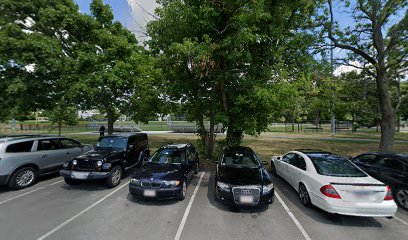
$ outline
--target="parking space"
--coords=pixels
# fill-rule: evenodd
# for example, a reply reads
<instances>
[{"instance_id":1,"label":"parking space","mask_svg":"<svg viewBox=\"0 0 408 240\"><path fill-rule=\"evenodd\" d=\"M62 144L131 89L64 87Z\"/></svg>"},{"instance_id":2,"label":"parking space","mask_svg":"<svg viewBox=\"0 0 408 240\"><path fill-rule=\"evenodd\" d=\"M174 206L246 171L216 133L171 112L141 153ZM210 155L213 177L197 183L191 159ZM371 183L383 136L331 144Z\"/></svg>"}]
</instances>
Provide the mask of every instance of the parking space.
<instances>
[{"instance_id":1,"label":"parking space","mask_svg":"<svg viewBox=\"0 0 408 240\"><path fill-rule=\"evenodd\" d=\"M205 172L200 183L200 173L195 177L189 186L185 200L148 201L134 198L128 194L128 176L118 187L111 189L105 187L98 182L82 184L78 186L67 186L60 177L46 178L30 188L18 191L11 191L0 188L0 223L1 239L13 240L38 239L193 239L330 239L387 239L395 238L404 239L408 238L407 224L408 216L406 211L399 210L395 219L378 218L363 218L332 215L315 208L306 208L300 204L296 192L281 178L275 178L275 187L282 201L276 198L274 203L268 206L253 208L243 208L229 207L214 200L214 172ZM199 184L193 201L192 197L198 184ZM182 223L183 215L186 222Z\"/></svg>"}]
</instances>

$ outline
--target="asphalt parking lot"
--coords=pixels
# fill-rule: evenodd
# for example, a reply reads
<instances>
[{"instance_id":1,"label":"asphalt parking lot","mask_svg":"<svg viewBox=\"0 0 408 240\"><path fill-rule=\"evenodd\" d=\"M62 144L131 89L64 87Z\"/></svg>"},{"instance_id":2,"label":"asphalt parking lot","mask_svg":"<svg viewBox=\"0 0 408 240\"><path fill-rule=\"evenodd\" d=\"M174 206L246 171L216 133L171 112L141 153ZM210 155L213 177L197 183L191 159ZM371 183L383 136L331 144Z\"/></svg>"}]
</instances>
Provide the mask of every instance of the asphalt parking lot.
<instances>
[{"instance_id":1,"label":"asphalt parking lot","mask_svg":"<svg viewBox=\"0 0 408 240\"><path fill-rule=\"evenodd\" d=\"M400 209L394 219L378 218L365 218L331 215L315 208L306 208L299 202L296 192L283 179L275 178L275 188L277 195L274 203L266 207L246 208L231 208L214 201L213 193L214 183L214 172L199 172L188 188L186 200L182 201L150 201L135 199L128 194L128 185L129 177L123 179L120 185L112 190L96 182L72 186L66 185L61 177L54 175L43 179L30 188L12 192L6 188L0 188L0 239L4 240L77 239L186 239L281 239L286 240L301 239L360 239L380 240L389 239L408 239L408 212ZM127 176L132 174L128 171Z\"/></svg>"}]
</instances>

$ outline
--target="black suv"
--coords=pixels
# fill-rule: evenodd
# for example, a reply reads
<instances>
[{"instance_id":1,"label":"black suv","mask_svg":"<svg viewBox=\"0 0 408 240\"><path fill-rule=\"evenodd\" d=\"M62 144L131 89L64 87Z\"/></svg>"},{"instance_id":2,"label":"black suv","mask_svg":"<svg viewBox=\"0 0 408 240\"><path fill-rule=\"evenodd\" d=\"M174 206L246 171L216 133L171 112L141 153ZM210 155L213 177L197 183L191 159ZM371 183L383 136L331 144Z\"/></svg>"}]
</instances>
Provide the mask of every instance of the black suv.
<instances>
[{"instance_id":1,"label":"black suv","mask_svg":"<svg viewBox=\"0 0 408 240\"><path fill-rule=\"evenodd\" d=\"M114 187L118 185L122 177L123 171L131 167L142 164L144 159L148 158L149 154L149 150L147 134L143 133L133 133L135 134L123 135L113 135L101 137L98 140L95 149L64 163L63 168L59 173L64 177L66 184L73 185L79 184L82 180L101 179L106 179L106 184L110 187Z\"/></svg>"},{"instance_id":2,"label":"black suv","mask_svg":"<svg viewBox=\"0 0 408 240\"><path fill-rule=\"evenodd\" d=\"M192 144L172 144L163 146L157 151L153 155L136 173L131 179L129 187L129 190L132 195L139 197L163 199L171 198L175 198L182 200L185 198L187 185L195 174L197 174L199 170L199 161L198 154Z\"/></svg>"}]
</instances>

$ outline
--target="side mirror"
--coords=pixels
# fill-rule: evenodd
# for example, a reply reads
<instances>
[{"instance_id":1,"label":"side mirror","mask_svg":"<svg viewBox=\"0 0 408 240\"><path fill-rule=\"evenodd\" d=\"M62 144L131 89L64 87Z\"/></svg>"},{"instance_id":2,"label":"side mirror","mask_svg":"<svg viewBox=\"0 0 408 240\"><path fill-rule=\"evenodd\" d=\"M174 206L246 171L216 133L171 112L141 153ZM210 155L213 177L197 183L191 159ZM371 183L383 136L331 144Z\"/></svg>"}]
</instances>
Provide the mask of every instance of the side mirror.
<instances>
[{"instance_id":1,"label":"side mirror","mask_svg":"<svg viewBox=\"0 0 408 240\"><path fill-rule=\"evenodd\" d=\"M272 156L272 160L276 160L281 161L282 160L282 156Z\"/></svg>"},{"instance_id":2,"label":"side mirror","mask_svg":"<svg viewBox=\"0 0 408 240\"><path fill-rule=\"evenodd\" d=\"M219 164L219 161L213 161L213 163L218 164Z\"/></svg>"},{"instance_id":3,"label":"side mirror","mask_svg":"<svg viewBox=\"0 0 408 240\"><path fill-rule=\"evenodd\" d=\"M268 165L268 162L266 161L262 161L263 166L264 165Z\"/></svg>"}]
</instances>

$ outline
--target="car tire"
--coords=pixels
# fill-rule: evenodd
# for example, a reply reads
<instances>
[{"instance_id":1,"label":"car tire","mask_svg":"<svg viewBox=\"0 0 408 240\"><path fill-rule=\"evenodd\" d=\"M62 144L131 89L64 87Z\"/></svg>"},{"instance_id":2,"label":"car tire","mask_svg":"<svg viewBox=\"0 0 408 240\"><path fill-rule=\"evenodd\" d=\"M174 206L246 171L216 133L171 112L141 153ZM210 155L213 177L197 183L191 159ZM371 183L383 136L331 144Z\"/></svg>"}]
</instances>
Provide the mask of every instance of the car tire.
<instances>
[{"instance_id":1,"label":"car tire","mask_svg":"<svg viewBox=\"0 0 408 240\"><path fill-rule=\"evenodd\" d=\"M199 162L196 163L194 174L196 174L194 175L198 174L199 170Z\"/></svg>"},{"instance_id":2,"label":"car tire","mask_svg":"<svg viewBox=\"0 0 408 240\"><path fill-rule=\"evenodd\" d=\"M111 172L108 177L106 181L106 185L111 188L113 188L120 184L120 183L122 176L122 172L123 172L121 167L120 166L116 166L112 168Z\"/></svg>"},{"instance_id":3,"label":"car tire","mask_svg":"<svg viewBox=\"0 0 408 240\"><path fill-rule=\"evenodd\" d=\"M299 186L299 198L301 202L304 206L309 207L311 206L311 202L309 193L308 193L307 189L304 184L301 183Z\"/></svg>"},{"instance_id":4,"label":"car tire","mask_svg":"<svg viewBox=\"0 0 408 240\"><path fill-rule=\"evenodd\" d=\"M271 160L271 171L274 176L277 176L276 168L273 162Z\"/></svg>"},{"instance_id":5,"label":"car tire","mask_svg":"<svg viewBox=\"0 0 408 240\"><path fill-rule=\"evenodd\" d=\"M21 189L26 188L32 186L35 182L37 178L37 172L35 168L31 167L24 167L15 171L12 175L9 182L8 186L12 189Z\"/></svg>"},{"instance_id":6,"label":"car tire","mask_svg":"<svg viewBox=\"0 0 408 240\"><path fill-rule=\"evenodd\" d=\"M408 210L408 188L404 187L400 187L402 188L397 188L394 195L394 199L398 206L406 210Z\"/></svg>"},{"instance_id":7,"label":"car tire","mask_svg":"<svg viewBox=\"0 0 408 240\"><path fill-rule=\"evenodd\" d=\"M187 183L185 179L182 184L182 186L179 197L179 200L182 201L185 199L186 195L187 187Z\"/></svg>"},{"instance_id":8,"label":"car tire","mask_svg":"<svg viewBox=\"0 0 408 240\"><path fill-rule=\"evenodd\" d=\"M65 183L69 185L76 185L80 184L80 181L75 179L68 178L64 178Z\"/></svg>"}]
</instances>

